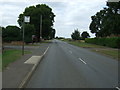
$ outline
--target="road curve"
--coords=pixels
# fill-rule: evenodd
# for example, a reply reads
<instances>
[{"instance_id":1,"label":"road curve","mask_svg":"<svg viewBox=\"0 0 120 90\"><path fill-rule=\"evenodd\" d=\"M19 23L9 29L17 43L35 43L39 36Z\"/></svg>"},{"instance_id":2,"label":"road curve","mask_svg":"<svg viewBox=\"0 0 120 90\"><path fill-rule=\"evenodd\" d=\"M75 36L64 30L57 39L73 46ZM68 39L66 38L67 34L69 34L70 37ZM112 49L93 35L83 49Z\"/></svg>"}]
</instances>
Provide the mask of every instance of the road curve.
<instances>
[{"instance_id":1,"label":"road curve","mask_svg":"<svg viewBox=\"0 0 120 90\"><path fill-rule=\"evenodd\" d=\"M107 57L90 51L86 49L74 46L62 41L56 40L52 40L54 41L50 44L49 49L45 56L39 65L28 84L27 84L26 88L114 88L118 86L118 62L115 60Z\"/></svg>"}]
</instances>

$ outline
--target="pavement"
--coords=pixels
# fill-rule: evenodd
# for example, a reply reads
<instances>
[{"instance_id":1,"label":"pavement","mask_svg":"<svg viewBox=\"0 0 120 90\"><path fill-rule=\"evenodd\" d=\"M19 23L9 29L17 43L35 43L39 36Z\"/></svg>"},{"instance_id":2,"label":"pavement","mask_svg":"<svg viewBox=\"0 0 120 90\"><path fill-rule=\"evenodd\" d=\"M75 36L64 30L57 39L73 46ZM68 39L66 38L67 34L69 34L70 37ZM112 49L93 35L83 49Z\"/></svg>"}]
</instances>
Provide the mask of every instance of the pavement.
<instances>
[{"instance_id":1,"label":"pavement","mask_svg":"<svg viewBox=\"0 0 120 90\"><path fill-rule=\"evenodd\" d=\"M26 54L23 56L18 60L17 60L14 62L8 65L8 67L6 67L6 68L2 73L2 88L24 88L25 85L29 79L33 72L36 68L38 64L44 55L46 50L48 47L50 43L43 43L41 44L39 45L41 46L25 46L25 50L29 50L33 53L29 54ZM7 46L4 48L10 48L8 49L12 48L17 49L21 49L21 47L19 46ZM30 60L31 57L35 62L34 63L28 60Z\"/></svg>"},{"instance_id":2,"label":"pavement","mask_svg":"<svg viewBox=\"0 0 120 90\"><path fill-rule=\"evenodd\" d=\"M68 43L57 40L53 40L53 43L50 45L48 50L43 59L36 69L30 80L26 86L26 88L103 88L110 89L108 88L118 89L118 61L116 60L105 56L94 52L92 52L88 49L82 48L72 45L68 44Z\"/></svg>"},{"instance_id":3,"label":"pavement","mask_svg":"<svg viewBox=\"0 0 120 90\"><path fill-rule=\"evenodd\" d=\"M0 70L0 90L2 89L2 72Z\"/></svg>"}]
</instances>

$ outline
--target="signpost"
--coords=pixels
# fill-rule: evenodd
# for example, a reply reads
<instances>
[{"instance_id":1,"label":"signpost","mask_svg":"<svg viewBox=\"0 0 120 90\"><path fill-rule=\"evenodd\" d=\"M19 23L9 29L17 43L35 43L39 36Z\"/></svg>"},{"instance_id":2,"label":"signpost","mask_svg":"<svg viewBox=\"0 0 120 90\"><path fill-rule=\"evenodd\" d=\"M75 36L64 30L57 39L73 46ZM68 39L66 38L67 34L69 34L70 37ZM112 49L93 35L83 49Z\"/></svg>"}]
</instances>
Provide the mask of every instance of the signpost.
<instances>
[{"instance_id":1,"label":"signpost","mask_svg":"<svg viewBox=\"0 0 120 90\"><path fill-rule=\"evenodd\" d=\"M42 15L40 15L40 42L42 39Z\"/></svg>"},{"instance_id":2,"label":"signpost","mask_svg":"<svg viewBox=\"0 0 120 90\"><path fill-rule=\"evenodd\" d=\"M22 36L23 41L22 50L22 55L24 55L24 25L25 23L29 23L30 21L30 16L24 16L24 20L22 25L23 27L23 36L22 34L23 38Z\"/></svg>"}]
</instances>

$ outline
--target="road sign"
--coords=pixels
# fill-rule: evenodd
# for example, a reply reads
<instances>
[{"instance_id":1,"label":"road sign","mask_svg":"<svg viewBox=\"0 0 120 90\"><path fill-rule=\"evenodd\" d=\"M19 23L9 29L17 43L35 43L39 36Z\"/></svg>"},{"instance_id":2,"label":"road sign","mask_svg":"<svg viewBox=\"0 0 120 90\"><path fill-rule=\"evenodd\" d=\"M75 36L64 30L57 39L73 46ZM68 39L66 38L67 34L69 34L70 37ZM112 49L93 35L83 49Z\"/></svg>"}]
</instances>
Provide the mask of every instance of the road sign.
<instances>
[{"instance_id":1,"label":"road sign","mask_svg":"<svg viewBox=\"0 0 120 90\"><path fill-rule=\"evenodd\" d=\"M24 18L24 22L30 22L30 16L25 16Z\"/></svg>"}]
</instances>

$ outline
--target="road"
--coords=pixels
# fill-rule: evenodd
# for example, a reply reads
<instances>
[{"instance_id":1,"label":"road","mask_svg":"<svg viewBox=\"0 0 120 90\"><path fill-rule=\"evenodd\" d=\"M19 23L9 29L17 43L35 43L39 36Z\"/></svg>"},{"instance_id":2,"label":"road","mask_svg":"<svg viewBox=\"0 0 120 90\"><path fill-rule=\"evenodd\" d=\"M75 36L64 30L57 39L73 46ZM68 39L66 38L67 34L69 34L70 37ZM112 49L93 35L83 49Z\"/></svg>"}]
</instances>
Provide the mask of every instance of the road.
<instances>
[{"instance_id":1,"label":"road","mask_svg":"<svg viewBox=\"0 0 120 90\"><path fill-rule=\"evenodd\" d=\"M89 50L71 45L65 42L60 41L56 40L52 40L54 41L49 45L49 48L45 56L34 73L26 87L27 88L113 88L117 87L118 83L118 62L115 60L102 55L100 55L94 52L89 51Z\"/></svg>"}]
</instances>

